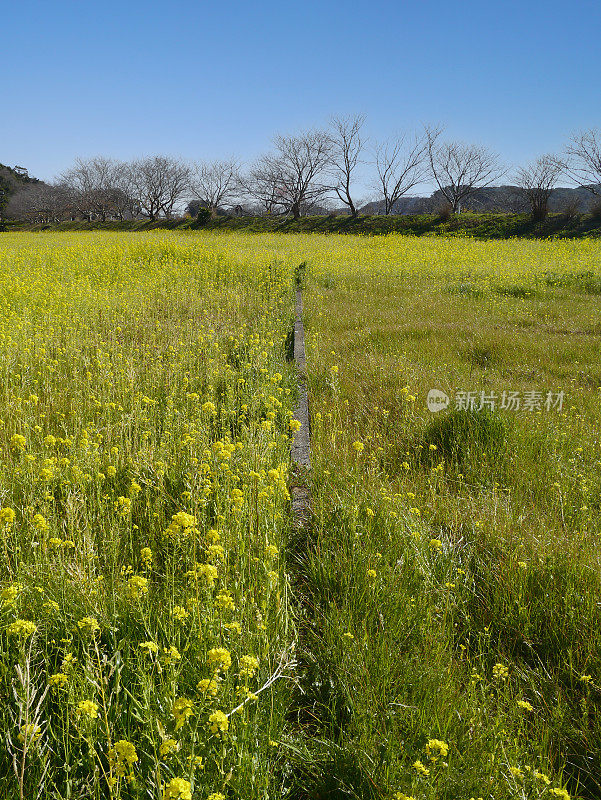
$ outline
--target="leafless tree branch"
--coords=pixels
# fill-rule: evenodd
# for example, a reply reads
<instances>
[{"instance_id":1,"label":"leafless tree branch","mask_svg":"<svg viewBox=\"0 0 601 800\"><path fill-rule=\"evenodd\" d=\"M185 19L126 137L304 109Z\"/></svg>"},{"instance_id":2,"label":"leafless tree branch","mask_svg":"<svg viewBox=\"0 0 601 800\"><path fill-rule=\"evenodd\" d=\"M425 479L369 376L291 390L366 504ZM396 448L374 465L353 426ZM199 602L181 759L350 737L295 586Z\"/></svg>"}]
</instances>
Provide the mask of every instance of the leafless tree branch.
<instances>
[{"instance_id":1,"label":"leafless tree branch","mask_svg":"<svg viewBox=\"0 0 601 800\"><path fill-rule=\"evenodd\" d=\"M594 195L601 195L601 133L599 129L592 128L573 135L569 141L566 150L567 157L563 162L563 171L567 176L581 187L586 189Z\"/></svg>"},{"instance_id":2,"label":"leafless tree branch","mask_svg":"<svg viewBox=\"0 0 601 800\"><path fill-rule=\"evenodd\" d=\"M129 166L129 178L132 189L141 209L152 220L156 220L161 213L168 218L172 216L174 208L189 190L190 182L190 168L180 160L169 156L153 156L133 161Z\"/></svg>"},{"instance_id":3,"label":"leafless tree branch","mask_svg":"<svg viewBox=\"0 0 601 800\"><path fill-rule=\"evenodd\" d=\"M221 207L232 202L240 192L241 186L241 181L239 173L240 167L238 160L233 159L224 161L204 162L196 164L191 174L190 187L193 196L203 203L214 213Z\"/></svg>"},{"instance_id":4,"label":"leafless tree branch","mask_svg":"<svg viewBox=\"0 0 601 800\"><path fill-rule=\"evenodd\" d=\"M330 137L331 152L330 157L330 169L332 180L331 190L335 193L339 200L347 206L352 217L356 217L358 212L355 202L351 194L351 185L356 168L361 162L361 157L364 147L364 140L361 133L365 118L362 114L352 116L339 116L333 117L330 124L331 128Z\"/></svg>"},{"instance_id":5,"label":"leafless tree branch","mask_svg":"<svg viewBox=\"0 0 601 800\"><path fill-rule=\"evenodd\" d=\"M516 176L516 182L526 196L530 205L533 219L540 221L546 218L548 211L548 204L551 193L563 169L563 165L557 157L547 153L526 167L519 169Z\"/></svg>"},{"instance_id":6,"label":"leafless tree branch","mask_svg":"<svg viewBox=\"0 0 601 800\"><path fill-rule=\"evenodd\" d=\"M329 185L319 182L330 163L332 147L330 137L327 132L315 130L305 132L297 136L277 136L274 141L275 148L273 152L261 158L251 172L250 180L246 182L247 187L262 204L270 203L272 208L278 208L298 219L305 208L309 207L329 191Z\"/></svg>"},{"instance_id":7,"label":"leafless tree branch","mask_svg":"<svg viewBox=\"0 0 601 800\"><path fill-rule=\"evenodd\" d=\"M426 159L427 143L425 136L416 136L411 137L405 134L400 134L387 141L376 145L374 159L377 175L376 188L384 199L386 216L393 212L396 202L412 188L423 180L427 173Z\"/></svg>"},{"instance_id":8,"label":"leafless tree branch","mask_svg":"<svg viewBox=\"0 0 601 800\"><path fill-rule=\"evenodd\" d=\"M498 155L483 147L461 142L448 141L444 142L439 141L441 129L426 127L427 153L431 174L444 198L446 199L454 213L461 211L461 205L476 189L488 186L496 182L505 173L505 169L500 165Z\"/></svg>"}]
</instances>

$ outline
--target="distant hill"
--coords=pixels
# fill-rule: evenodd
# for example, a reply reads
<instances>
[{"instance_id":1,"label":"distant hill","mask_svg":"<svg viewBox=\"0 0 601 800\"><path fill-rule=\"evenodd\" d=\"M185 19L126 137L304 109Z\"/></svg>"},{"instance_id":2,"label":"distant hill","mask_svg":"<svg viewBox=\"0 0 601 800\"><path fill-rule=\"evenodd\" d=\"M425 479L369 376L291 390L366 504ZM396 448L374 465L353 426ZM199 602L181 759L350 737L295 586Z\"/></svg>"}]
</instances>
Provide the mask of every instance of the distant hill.
<instances>
[{"instance_id":1,"label":"distant hill","mask_svg":"<svg viewBox=\"0 0 601 800\"><path fill-rule=\"evenodd\" d=\"M462 204L462 210L478 212L528 213L529 207L520 187L508 185L496 187L488 187L476 190L472 196ZM583 188L558 187L552 191L549 202L549 212L564 212L569 209L576 213L587 213L594 199L591 192ZM446 203L441 192L438 190L428 197L418 197L410 196L402 197L395 205L392 213L398 215L428 213L434 212ZM370 202L360 209L362 214L375 215L384 214L384 201Z\"/></svg>"},{"instance_id":2,"label":"distant hill","mask_svg":"<svg viewBox=\"0 0 601 800\"><path fill-rule=\"evenodd\" d=\"M43 183L37 179L29 176L27 169L19 166L11 167L0 164L0 221L3 217L3 214L10 198L15 192L26 185Z\"/></svg>"},{"instance_id":3,"label":"distant hill","mask_svg":"<svg viewBox=\"0 0 601 800\"><path fill-rule=\"evenodd\" d=\"M428 213L432 211L433 205L431 197L415 196L404 196L395 203L392 210L392 214L396 215L403 214L415 214ZM360 213L367 215L379 215L385 213L385 204L383 200L370 202L360 208Z\"/></svg>"}]
</instances>

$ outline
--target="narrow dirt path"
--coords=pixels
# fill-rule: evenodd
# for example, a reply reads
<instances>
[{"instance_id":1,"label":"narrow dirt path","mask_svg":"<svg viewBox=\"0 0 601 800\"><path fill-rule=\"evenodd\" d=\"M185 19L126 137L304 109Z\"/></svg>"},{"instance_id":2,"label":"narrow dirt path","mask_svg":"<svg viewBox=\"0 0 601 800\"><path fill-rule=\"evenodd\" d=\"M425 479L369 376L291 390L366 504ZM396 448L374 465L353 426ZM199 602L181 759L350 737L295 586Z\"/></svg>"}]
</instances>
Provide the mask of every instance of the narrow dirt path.
<instances>
[{"instance_id":1,"label":"narrow dirt path","mask_svg":"<svg viewBox=\"0 0 601 800\"><path fill-rule=\"evenodd\" d=\"M295 412L295 418L301 423L301 427L295 433L292 445L293 479L293 484L291 488L291 495L293 522L295 529L304 528L310 519L311 513L311 498L308 483L308 477L310 470L310 430L306 370L305 335L302 317L303 311L302 288L297 285L296 292L295 319L294 328L294 360L297 368L298 400Z\"/></svg>"}]
</instances>

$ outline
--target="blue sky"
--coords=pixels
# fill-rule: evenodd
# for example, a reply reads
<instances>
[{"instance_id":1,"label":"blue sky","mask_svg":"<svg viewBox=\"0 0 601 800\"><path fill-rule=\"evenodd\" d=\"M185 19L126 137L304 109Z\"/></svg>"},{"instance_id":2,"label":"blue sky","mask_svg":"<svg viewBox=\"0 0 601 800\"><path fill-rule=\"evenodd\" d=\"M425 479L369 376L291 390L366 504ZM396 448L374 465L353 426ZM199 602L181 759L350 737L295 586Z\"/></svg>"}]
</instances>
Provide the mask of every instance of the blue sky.
<instances>
[{"instance_id":1,"label":"blue sky","mask_svg":"<svg viewBox=\"0 0 601 800\"><path fill-rule=\"evenodd\" d=\"M367 116L367 132L375 139L428 122L445 125L448 137L489 145L509 164L521 164L542 153L559 149L572 130L601 125L601 93L598 82L601 71L601 4L587 0L535 2L479 2L451 0L297 2L229 2L105 0L101 3L55 1L21 3L1 1L3 75L0 84L0 163L28 166L30 173L48 180L70 165L75 158L101 154L124 159L161 152L196 160L236 155L248 162L267 149L274 133L288 133L325 124L330 115L360 112Z\"/></svg>"}]
</instances>

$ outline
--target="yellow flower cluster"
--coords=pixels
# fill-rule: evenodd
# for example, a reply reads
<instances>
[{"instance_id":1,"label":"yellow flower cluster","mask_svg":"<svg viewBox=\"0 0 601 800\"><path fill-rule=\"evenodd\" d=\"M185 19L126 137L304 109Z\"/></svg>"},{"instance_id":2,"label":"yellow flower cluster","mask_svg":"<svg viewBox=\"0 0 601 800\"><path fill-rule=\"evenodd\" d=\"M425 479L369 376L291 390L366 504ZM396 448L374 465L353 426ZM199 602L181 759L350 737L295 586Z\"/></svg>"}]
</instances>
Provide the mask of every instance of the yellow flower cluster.
<instances>
[{"instance_id":1,"label":"yellow flower cluster","mask_svg":"<svg viewBox=\"0 0 601 800\"><path fill-rule=\"evenodd\" d=\"M173 778L165 787L163 791L163 800L192 800L191 784L187 780L180 778Z\"/></svg>"},{"instance_id":2,"label":"yellow flower cluster","mask_svg":"<svg viewBox=\"0 0 601 800\"><path fill-rule=\"evenodd\" d=\"M126 740L118 740L109 751L109 763L116 776L121 777L131 774L131 769L134 763L139 759L135 748L133 744Z\"/></svg>"},{"instance_id":3,"label":"yellow flower cluster","mask_svg":"<svg viewBox=\"0 0 601 800\"><path fill-rule=\"evenodd\" d=\"M207 658L209 668L215 673L228 671L231 665L232 661L230 652L223 648L214 648L208 651Z\"/></svg>"},{"instance_id":4,"label":"yellow flower cluster","mask_svg":"<svg viewBox=\"0 0 601 800\"><path fill-rule=\"evenodd\" d=\"M223 734L227 732L229 727L229 721L227 715L218 709L209 715L209 721L210 729L213 734Z\"/></svg>"}]
</instances>

